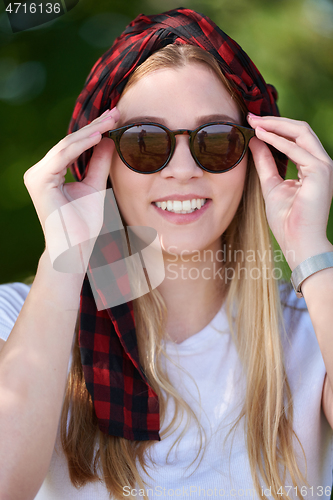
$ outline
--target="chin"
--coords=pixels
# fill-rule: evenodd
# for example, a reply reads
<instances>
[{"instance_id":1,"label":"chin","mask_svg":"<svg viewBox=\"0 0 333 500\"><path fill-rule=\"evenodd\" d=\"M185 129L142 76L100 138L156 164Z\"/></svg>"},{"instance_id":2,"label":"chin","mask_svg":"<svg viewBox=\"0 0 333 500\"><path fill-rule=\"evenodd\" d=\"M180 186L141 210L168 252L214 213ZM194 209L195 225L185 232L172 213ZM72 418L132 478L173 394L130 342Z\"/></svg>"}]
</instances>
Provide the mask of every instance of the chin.
<instances>
[{"instance_id":1,"label":"chin","mask_svg":"<svg viewBox=\"0 0 333 500\"><path fill-rule=\"evenodd\" d=\"M179 238L169 237L165 237L162 235L160 235L161 246L164 252L174 255L183 255L201 252L208 248L210 248L213 244L212 240L206 241L200 234L200 237L188 238L184 239L180 237Z\"/></svg>"}]
</instances>

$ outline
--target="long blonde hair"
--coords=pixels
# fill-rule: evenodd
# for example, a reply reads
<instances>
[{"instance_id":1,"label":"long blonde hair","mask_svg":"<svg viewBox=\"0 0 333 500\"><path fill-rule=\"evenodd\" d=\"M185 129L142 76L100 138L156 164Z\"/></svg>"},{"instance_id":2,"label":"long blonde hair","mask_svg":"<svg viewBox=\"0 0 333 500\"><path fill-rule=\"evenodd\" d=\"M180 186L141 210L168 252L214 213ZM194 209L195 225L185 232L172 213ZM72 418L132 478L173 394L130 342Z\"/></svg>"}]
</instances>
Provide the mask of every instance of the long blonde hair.
<instances>
[{"instance_id":1,"label":"long blonde hair","mask_svg":"<svg viewBox=\"0 0 333 500\"><path fill-rule=\"evenodd\" d=\"M292 397L284 365L281 333L284 329L281 303L272 254L271 241L259 179L250 154L243 195L233 221L220 239L226 249L232 249L232 257L229 261L227 252L225 266L234 269L234 278L226 284L226 309L230 328L247 381L246 394L243 407L229 434L244 419L247 450L254 484L259 496L266 498L262 489L262 481L270 488L274 499L289 498L283 487L283 495L277 493L286 482L287 472L294 486L307 484L296 461L293 438L298 441L305 457L303 448L293 430L293 408ZM123 487L137 485L141 488L145 487L139 472L139 467L148 473L147 451L152 442L132 442L123 438L106 435L99 431L91 399L86 387L81 364L77 335L61 419L61 436L63 448L68 461L70 479L75 486L80 487L90 481L103 480L110 494L117 498L123 498ZM134 309L140 359L144 371L151 385L159 396L161 425L165 417L167 401L171 397L175 402L176 414L163 435L173 430L178 415L193 417L200 429L198 418L173 387L162 367L164 329L167 313L165 303L156 289L134 301ZM214 57L200 48L188 45L168 45L151 56L133 72L124 91L145 75L160 68L182 67L189 63L204 64L216 73L241 108L245 122L245 105L235 93L231 84L227 81ZM241 254L249 249L261 259L243 259ZM258 269L259 263L262 267L259 279L254 278L253 271Z\"/></svg>"}]
</instances>

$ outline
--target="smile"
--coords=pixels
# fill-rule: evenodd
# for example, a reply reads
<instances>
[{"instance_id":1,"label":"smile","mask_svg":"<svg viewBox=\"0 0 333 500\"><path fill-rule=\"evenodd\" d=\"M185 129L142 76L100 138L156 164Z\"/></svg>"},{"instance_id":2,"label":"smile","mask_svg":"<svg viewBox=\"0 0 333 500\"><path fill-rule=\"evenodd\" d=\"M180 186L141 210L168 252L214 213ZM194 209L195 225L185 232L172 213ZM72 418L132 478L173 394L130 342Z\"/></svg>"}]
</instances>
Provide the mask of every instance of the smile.
<instances>
[{"instance_id":1,"label":"smile","mask_svg":"<svg viewBox=\"0 0 333 500\"><path fill-rule=\"evenodd\" d=\"M191 213L202 208L206 204L207 200L203 198L199 199L194 199L181 201L175 200L174 201L168 200L160 202L153 202L154 205L161 209L166 211L175 213L186 214Z\"/></svg>"}]
</instances>

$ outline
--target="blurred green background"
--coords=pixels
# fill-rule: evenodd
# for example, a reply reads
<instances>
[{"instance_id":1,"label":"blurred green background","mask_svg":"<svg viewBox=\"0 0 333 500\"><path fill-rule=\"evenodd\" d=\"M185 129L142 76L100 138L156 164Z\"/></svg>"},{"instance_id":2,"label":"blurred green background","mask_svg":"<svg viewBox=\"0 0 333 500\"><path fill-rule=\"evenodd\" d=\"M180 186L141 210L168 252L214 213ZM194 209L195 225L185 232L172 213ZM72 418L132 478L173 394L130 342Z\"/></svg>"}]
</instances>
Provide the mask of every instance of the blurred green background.
<instances>
[{"instance_id":1,"label":"blurred green background","mask_svg":"<svg viewBox=\"0 0 333 500\"><path fill-rule=\"evenodd\" d=\"M308 121L329 153L333 157L333 3L329 0L210 0L159 1L154 0L98 1L81 0L75 8L60 18L37 29L12 34L3 3L0 8L0 109L1 115L0 214L1 238L0 283L23 280L35 273L39 258L44 249L44 238L34 207L23 182L23 173L38 161L65 135L75 101L93 64L138 13L153 14L181 6L192 8L209 16L228 34L237 40L254 61L268 82L274 84L279 92L279 105L282 116ZM328 233L329 238L333 243L333 218L331 210ZM295 177L296 169L290 164L287 177ZM73 180L68 173L67 180Z\"/></svg>"}]
</instances>

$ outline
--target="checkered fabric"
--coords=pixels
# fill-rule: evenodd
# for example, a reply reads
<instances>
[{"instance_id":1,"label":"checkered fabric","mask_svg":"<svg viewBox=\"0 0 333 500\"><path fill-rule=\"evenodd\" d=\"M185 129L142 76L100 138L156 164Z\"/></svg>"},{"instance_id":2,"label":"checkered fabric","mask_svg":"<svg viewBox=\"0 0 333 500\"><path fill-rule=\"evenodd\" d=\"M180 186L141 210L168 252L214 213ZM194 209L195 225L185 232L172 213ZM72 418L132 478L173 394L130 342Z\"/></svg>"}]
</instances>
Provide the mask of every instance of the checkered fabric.
<instances>
[{"instance_id":1,"label":"checkered fabric","mask_svg":"<svg viewBox=\"0 0 333 500\"><path fill-rule=\"evenodd\" d=\"M131 73L154 52L169 44L180 43L196 45L213 54L219 63L227 79L234 83L237 93L241 96L250 112L259 115L280 115L276 104L277 94L273 86L266 84L259 71L240 46L223 32L206 16L185 8L180 8L157 15L147 16L142 14L132 21L107 52L101 56L92 69L77 100L68 132L72 133L89 123L106 110L116 105ZM79 341L83 368L87 387L92 398L100 429L107 434L121 436L130 440L159 440L159 408L157 395L148 384L139 361L132 302L128 301L116 307L97 310L91 286L95 286L101 301L105 301L105 294L94 281L94 269L90 260L88 267L91 279L86 275L81 293ZM99 262L117 261L117 235L109 233L99 237L94 248ZM83 179L87 171L92 150L84 153L71 167L72 173L78 181ZM285 176L288 159L275 150L274 154L281 177ZM115 280L125 297L129 286L124 286L127 277L116 276Z\"/></svg>"}]
</instances>

